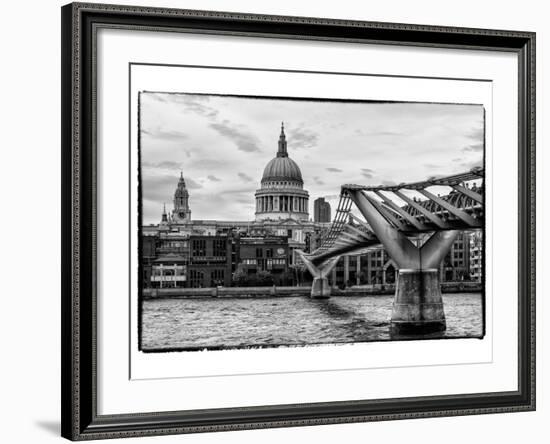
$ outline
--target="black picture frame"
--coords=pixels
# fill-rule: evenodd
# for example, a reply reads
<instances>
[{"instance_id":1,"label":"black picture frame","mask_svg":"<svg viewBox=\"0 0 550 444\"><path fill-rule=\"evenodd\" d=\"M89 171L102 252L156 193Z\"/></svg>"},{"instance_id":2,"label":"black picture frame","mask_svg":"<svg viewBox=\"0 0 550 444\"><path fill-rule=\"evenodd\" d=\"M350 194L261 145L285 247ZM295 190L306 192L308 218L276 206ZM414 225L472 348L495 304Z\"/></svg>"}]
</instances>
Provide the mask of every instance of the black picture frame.
<instances>
[{"instance_id":1,"label":"black picture frame","mask_svg":"<svg viewBox=\"0 0 550 444\"><path fill-rule=\"evenodd\" d=\"M109 438L323 424L535 410L535 33L529 32L461 28L314 18L276 16L95 4L73 3L62 7L62 56L62 128L62 330L62 436L72 440ZM106 27L145 28L152 30L190 31L251 36L338 41L515 52L519 61L519 132L518 147L519 169L518 197L519 230L518 391L458 395L317 403L184 411L158 412L101 416L97 414L96 366L96 194L95 99L93 63L95 30L98 25Z\"/></svg>"}]
</instances>

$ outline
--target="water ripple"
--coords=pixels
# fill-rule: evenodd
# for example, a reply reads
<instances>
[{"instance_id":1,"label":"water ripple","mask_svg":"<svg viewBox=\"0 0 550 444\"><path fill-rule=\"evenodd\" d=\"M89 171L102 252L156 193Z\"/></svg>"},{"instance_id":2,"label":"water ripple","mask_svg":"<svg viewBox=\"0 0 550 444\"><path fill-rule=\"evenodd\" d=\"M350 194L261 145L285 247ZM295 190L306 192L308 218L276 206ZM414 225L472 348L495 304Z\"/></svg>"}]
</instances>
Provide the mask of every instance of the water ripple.
<instances>
[{"instance_id":1,"label":"water ripple","mask_svg":"<svg viewBox=\"0 0 550 444\"><path fill-rule=\"evenodd\" d=\"M396 340L390 336L390 319L393 296L360 297L348 296L319 300L306 297L197 299L165 299L143 301L142 349L147 351L182 350L286 346ZM446 333L435 337L453 338L460 337L480 337L483 333L482 298L480 294L443 294L447 325Z\"/></svg>"}]
</instances>

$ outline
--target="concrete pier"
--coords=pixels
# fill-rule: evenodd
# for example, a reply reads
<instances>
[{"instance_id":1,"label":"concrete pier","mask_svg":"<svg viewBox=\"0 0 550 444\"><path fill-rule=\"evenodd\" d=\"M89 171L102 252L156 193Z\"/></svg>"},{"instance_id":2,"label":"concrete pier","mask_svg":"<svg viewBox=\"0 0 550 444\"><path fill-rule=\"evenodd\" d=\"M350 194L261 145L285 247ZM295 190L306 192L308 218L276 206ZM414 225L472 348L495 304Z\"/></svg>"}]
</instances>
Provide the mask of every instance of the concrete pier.
<instances>
[{"instance_id":1,"label":"concrete pier","mask_svg":"<svg viewBox=\"0 0 550 444\"><path fill-rule=\"evenodd\" d=\"M402 335L415 334L425 334L445 331L446 323L439 279L438 269L411 270L401 269L398 274L396 291L392 309L391 324L392 334Z\"/></svg>"},{"instance_id":2,"label":"concrete pier","mask_svg":"<svg viewBox=\"0 0 550 444\"><path fill-rule=\"evenodd\" d=\"M398 267L397 284L391 319L392 332L398 334L423 334L434 332L444 331L446 327L438 270L440 264L444 257L450 249L459 231L454 230L437 231L421 246L417 246L401 232L392 226L388 221L377 209L379 204L370 197L359 191L350 191L350 196L367 221L370 227L384 246L386 250Z\"/></svg>"},{"instance_id":3,"label":"concrete pier","mask_svg":"<svg viewBox=\"0 0 550 444\"><path fill-rule=\"evenodd\" d=\"M331 296L331 288L328 281L327 277L315 277L312 284L311 294L311 298L319 299L328 298Z\"/></svg>"},{"instance_id":4,"label":"concrete pier","mask_svg":"<svg viewBox=\"0 0 550 444\"><path fill-rule=\"evenodd\" d=\"M331 288L329 284L327 276L334 269L339 257L334 257L317 266L310 261L302 251L296 250L301 257L303 262L312 275L313 279L311 293L311 298L329 298L331 294Z\"/></svg>"}]
</instances>

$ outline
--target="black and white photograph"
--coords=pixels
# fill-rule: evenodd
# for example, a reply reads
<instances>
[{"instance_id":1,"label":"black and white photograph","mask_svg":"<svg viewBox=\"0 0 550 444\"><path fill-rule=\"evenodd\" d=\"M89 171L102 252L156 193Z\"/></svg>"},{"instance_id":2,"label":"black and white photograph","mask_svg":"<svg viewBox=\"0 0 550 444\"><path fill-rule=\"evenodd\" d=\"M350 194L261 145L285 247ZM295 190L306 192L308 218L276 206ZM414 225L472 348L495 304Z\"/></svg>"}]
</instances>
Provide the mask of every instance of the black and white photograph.
<instances>
[{"instance_id":1,"label":"black and white photograph","mask_svg":"<svg viewBox=\"0 0 550 444\"><path fill-rule=\"evenodd\" d=\"M485 191L485 109L481 103L436 103L222 95L186 92L140 91L138 99L139 157L139 321L139 349L143 352L183 352L254 348L320 346L379 341L478 338L485 337Z\"/></svg>"},{"instance_id":2,"label":"black and white photograph","mask_svg":"<svg viewBox=\"0 0 550 444\"><path fill-rule=\"evenodd\" d=\"M529 1L506 16L506 5L463 4L453 9L404 2L364 6L280 1L269 4L227 5L224 11L178 4L152 5L73 3L61 7L61 63L52 74L61 94L49 98L50 88L8 87L15 100L11 114L26 116L34 104L45 109L60 103L60 129L50 121L55 112L40 113L44 119L24 119L7 152L23 158L7 162L18 182L9 180L8 194L16 200L27 194L40 207L50 194L39 174L52 176L52 161L61 173L61 231L51 226L45 240L61 234L60 305L54 314L42 288L31 290L41 309L29 310L29 299L20 295L24 283L42 284L41 272L57 263L49 245L34 269L28 259L35 249L21 247L20 237L7 230L6 258L16 266L10 300L24 304L7 317L22 383L7 399L34 412L42 430L61 399L61 436L71 440L130 438L246 442L309 442L410 441L463 443L473 436L486 441L519 442L543 424L536 400L537 345L536 292L544 266L536 240L537 204L536 185L545 178L536 172L536 104L541 91L536 84L543 26ZM21 393L47 393L61 368L60 393L21 403ZM34 244L38 218L17 217L13 226L25 225L26 239ZM44 142L52 127L61 139L61 157L52 156ZM16 414L14 432L32 430L25 415ZM46 334L60 319L61 343ZM61 361L36 371L36 362L47 363L50 356ZM21 315L41 332L22 328ZM21 351L25 344L36 345L26 359ZM41 174L24 172L33 163ZM18 211L22 204L13 202L8 211ZM29 441L45 441L34 432Z\"/></svg>"}]
</instances>

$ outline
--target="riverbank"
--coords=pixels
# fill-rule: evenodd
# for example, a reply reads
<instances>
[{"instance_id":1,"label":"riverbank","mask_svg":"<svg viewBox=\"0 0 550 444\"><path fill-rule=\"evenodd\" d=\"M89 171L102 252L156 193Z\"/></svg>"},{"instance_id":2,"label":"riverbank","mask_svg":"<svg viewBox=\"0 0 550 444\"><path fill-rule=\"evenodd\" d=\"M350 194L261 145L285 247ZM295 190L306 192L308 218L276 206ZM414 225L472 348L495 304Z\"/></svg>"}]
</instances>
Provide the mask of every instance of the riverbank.
<instances>
[{"instance_id":1,"label":"riverbank","mask_svg":"<svg viewBox=\"0 0 550 444\"><path fill-rule=\"evenodd\" d=\"M272 286L270 287L226 287L204 288L174 288L152 289L143 289L143 295L144 299L190 298L249 298L278 297L309 296L312 288L308 286ZM345 289L333 288L331 296L367 296L390 295L395 293L395 284L387 284L385 285L375 285L353 286ZM477 293L482 291L482 285L474 282L446 282L441 284L442 293Z\"/></svg>"}]
</instances>

